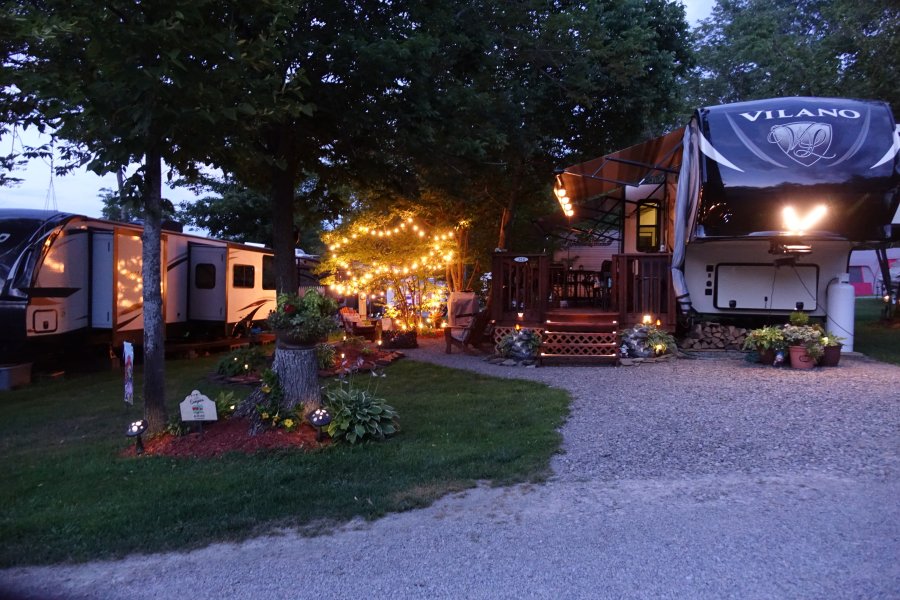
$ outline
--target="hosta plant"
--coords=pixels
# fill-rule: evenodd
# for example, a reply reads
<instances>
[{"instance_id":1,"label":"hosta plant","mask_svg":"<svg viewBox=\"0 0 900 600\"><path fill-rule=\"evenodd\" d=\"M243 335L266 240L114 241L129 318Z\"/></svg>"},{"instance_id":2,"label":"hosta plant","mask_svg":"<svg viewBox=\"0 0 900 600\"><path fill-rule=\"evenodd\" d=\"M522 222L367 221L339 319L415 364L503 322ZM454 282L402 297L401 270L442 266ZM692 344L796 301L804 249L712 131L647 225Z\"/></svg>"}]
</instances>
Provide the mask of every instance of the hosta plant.
<instances>
[{"instance_id":1,"label":"hosta plant","mask_svg":"<svg viewBox=\"0 0 900 600\"><path fill-rule=\"evenodd\" d=\"M352 444L369 439L380 440L399 431L397 411L382 398L376 396L377 385L372 389L371 380L386 376L372 370L369 388L355 387L351 377L342 377L337 387L326 389L324 403L332 415L332 420L325 430L333 440L344 440Z\"/></svg>"}]
</instances>

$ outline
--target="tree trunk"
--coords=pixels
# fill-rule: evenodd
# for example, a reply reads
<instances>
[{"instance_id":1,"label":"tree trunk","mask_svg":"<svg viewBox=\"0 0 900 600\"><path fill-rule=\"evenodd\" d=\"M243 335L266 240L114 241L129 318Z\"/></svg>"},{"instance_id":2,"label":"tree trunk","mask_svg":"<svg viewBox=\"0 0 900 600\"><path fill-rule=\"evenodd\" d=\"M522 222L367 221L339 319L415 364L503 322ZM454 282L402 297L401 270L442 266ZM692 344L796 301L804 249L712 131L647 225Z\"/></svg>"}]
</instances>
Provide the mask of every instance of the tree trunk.
<instances>
[{"instance_id":1,"label":"tree trunk","mask_svg":"<svg viewBox=\"0 0 900 600\"><path fill-rule=\"evenodd\" d=\"M272 170L272 188L271 195L273 235L273 243L276 283L276 289L278 293L298 293L298 282L295 252L296 242L294 234L294 198L295 188L293 174L290 169L280 169L276 166Z\"/></svg>"},{"instance_id":2,"label":"tree trunk","mask_svg":"<svg viewBox=\"0 0 900 600\"><path fill-rule=\"evenodd\" d=\"M143 320L144 336L143 342L144 362L143 394L144 398L144 415L149 424L149 431L154 434L165 429L167 422L167 414L165 402L165 377L164 324L162 308L161 278L161 157L158 151L148 151L145 157L144 222L142 237Z\"/></svg>"},{"instance_id":3,"label":"tree trunk","mask_svg":"<svg viewBox=\"0 0 900 600\"><path fill-rule=\"evenodd\" d=\"M277 347L274 360L273 369L278 375L280 384L284 394L281 404L282 409L288 412L296 407L302 406L301 414L304 416L319 407L321 403L318 381L318 365L316 356L315 347Z\"/></svg>"},{"instance_id":4,"label":"tree trunk","mask_svg":"<svg viewBox=\"0 0 900 600\"><path fill-rule=\"evenodd\" d=\"M515 195L511 193L507 203L503 210L501 215L498 238L498 248L506 250L507 249L509 230L514 215L515 199Z\"/></svg>"}]
</instances>

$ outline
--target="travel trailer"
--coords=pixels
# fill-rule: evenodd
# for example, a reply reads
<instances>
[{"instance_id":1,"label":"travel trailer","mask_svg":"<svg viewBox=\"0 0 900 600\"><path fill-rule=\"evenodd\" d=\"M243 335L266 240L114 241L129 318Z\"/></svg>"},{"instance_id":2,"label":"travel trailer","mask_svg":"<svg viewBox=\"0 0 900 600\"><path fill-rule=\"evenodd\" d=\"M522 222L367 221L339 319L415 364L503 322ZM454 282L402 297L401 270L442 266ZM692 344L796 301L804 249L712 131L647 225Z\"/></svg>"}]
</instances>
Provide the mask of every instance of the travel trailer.
<instances>
[{"instance_id":1,"label":"travel trailer","mask_svg":"<svg viewBox=\"0 0 900 600\"><path fill-rule=\"evenodd\" d=\"M771 99L699 108L686 126L649 141L589 161L556 170L554 190L560 211L534 222L548 239L555 238L560 249L551 255L519 255L504 250L495 254L492 269L492 315L502 333L517 325L567 335L565 353L596 352L590 331L626 327L649 321L671 331L700 319L781 322L795 309L827 320L826 326L844 337L853 338L854 293L847 267L853 249L875 249L881 273L890 271L886 250L900 241L900 133L889 106L883 102L832 98L797 97ZM614 350L612 340L604 338L602 352ZM852 351L852 340L843 349Z\"/></svg>"},{"instance_id":2,"label":"travel trailer","mask_svg":"<svg viewBox=\"0 0 900 600\"><path fill-rule=\"evenodd\" d=\"M86 345L117 348L126 340L141 346L143 329L141 226L52 211L5 209L0 210L0 361L21 361L48 349L65 346L75 352ZM218 240L163 229L161 236L163 313L167 341L222 339L253 323L262 323L275 305L275 284L272 250Z\"/></svg>"}]
</instances>

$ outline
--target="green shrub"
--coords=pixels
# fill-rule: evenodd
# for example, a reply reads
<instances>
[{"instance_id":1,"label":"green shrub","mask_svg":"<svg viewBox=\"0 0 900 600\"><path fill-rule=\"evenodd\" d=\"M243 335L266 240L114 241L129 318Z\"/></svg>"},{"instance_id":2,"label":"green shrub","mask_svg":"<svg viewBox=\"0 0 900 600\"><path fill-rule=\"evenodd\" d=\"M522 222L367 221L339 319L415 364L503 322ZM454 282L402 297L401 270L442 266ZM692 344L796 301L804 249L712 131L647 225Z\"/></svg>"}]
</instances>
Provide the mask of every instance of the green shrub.
<instances>
[{"instance_id":1,"label":"green shrub","mask_svg":"<svg viewBox=\"0 0 900 600\"><path fill-rule=\"evenodd\" d=\"M351 348L357 350L361 350L366 347L367 341L364 337L358 336L348 335L343 341L344 347Z\"/></svg>"},{"instance_id":2,"label":"green shrub","mask_svg":"<svg viewBox=\"0 0 900 600\"><path fill-rule=\"evenodd\" d=\"M217 417L221 419L230 416L235 410L237 403L234 396L234 391L221 391L214 400L215 406L216 404Z\"/></svg>"},{"instance_id":3,"label":"green shrub","mask_svg":"<svg viewBox=\"0 0 900 600\"><path fill-rule=\"evenodd\" d=\"M374 390L354 387L350 378L340 380L339 386L325 391L325 404L331 413L332 419L326 430L333 440L345 440L352 444L369 439L380 440L399 431L397 411L383 399L376 397ZM383 373L379 375L373 370L372 378L384 377Z\"/></svg>"},{"instance_id":4,"label":"green shrub","mask_svg":"<svg viewBox=\"0 0 900 600\"><path fill-rule=\"evenodd\" d=\"M257 372L266 365L267 357L262 348L257 346L236 349L225 356L217 363L216 373L227 376L235 376L245 374L252 372Z\"/></svg>"},{"instance_id":5,"label":"green shrub","mask_svg":"<svg viewBox=\"0 0 900 600\"><path fill-rule=\"evenodd\" d=\"M321 370L329 369L333 367L335 362L336 350L333 345L325 343L321 343L316 345L315 349L318 368Z\"/></svg>"},{"instance_id":6,"label":"green shrub","mask_svg":"<svg viewBox=\"0 0 900 600\"><path fill-rule=\"evenodd\" d=\"M809 322L809 316L807 313L800 311L793 311L789 316L789 324L796 326L806 326Z\"/></svg>"}]
</instances>

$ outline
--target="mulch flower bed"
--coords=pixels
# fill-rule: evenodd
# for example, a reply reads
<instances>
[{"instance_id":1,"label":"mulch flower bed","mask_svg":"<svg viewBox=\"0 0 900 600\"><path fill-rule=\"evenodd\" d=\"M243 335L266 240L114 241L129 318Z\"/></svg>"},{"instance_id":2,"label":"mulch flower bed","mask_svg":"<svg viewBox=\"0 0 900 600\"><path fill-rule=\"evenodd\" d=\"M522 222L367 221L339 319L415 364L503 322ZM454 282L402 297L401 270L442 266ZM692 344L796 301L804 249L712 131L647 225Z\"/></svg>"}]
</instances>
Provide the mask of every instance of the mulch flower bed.
<instances>
[{"instance_id":1,"label":"mulch flower bed","mask_svg":"<svg viewBox=\"0 0 900 600\"><path fill-rule=\"evenodd\" d=\"M237 452L249 454L264 450L283 449L293 449L307 451L315 450L331 444L328 435L323 435L323 442L316 441L316 430L306 422L289 432L282 428L268 429L255 436L249 434L249 421L244 419L230 418L221 421L204 424L202 434L196 432L181 436L164 433L144 440L145 455L196 458L206 458L217 457L229 452ZM131 444L121 455L127 457L136 457L135 445Z\"/></svg>"},{"instance_id":2,"label":"mulch flower bed","mask_svg":"<svg viewBox=\"0 0 900 600\"><path fill-rule=\"evenodd\" d=\"M295 449L305 451L316 450L331 443L327 436L323 434L323 442L316 441L316 430L308 423L303 423L291 431L280 428L270 428L255 436L249 434L250 424L247 419L228 418L220 421L204 423L202 434L194 432L181 436L163 433L144 440L144 454L176 457L205 458L217 457L229 452L239 452L249 454L264 450L283 449ZM403 357L403 353L372 346L364 353L361 348L338 343L336 347L335 368L319 371L320 378L333 377L349 369L360 372L367 372L384 367ZM213 374L210 378L230 383L257 386L261 381L258 373L229 377ZM122 452L122 456L132 457L137 455L133 443Z\"/></svg>"}]
</instances>

